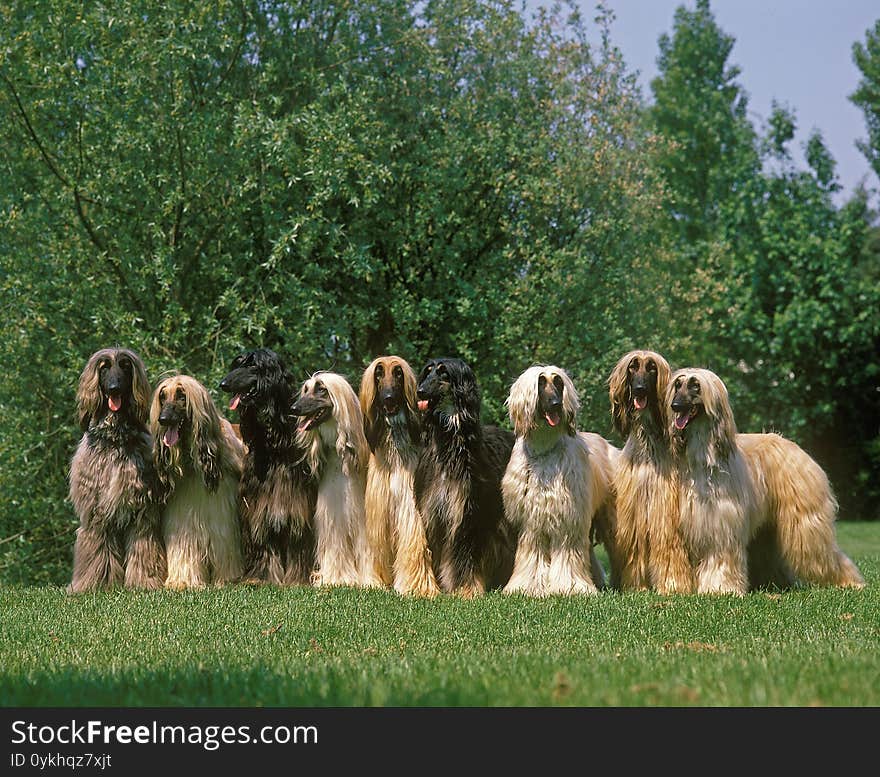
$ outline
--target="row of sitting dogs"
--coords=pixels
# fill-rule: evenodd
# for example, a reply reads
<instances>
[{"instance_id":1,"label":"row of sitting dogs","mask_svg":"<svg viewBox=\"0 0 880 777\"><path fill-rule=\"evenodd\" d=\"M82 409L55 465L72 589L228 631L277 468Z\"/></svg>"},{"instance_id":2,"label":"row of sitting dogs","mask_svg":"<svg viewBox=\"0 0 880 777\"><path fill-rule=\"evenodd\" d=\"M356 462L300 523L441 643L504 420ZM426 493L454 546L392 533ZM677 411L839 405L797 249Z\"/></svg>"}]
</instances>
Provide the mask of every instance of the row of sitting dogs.
<instances>
[{"instance_id":1,"label":"row of sitting dogs","mask_svg":"<svg viewBox=\"0 0 880 777\"><path fill-rule=\"evenodd\" d=\"M474 596L494 587L534 595L590 593L605 585L605 573L592 548L601 541L609 554L611 587L669 592L743 593L756 585L806 583L862 587L862 576L834 541L836 504L825 473L799 446L775 434L737 434L724 383L708 370L684 369L673 373L658 353L634 350L619 361L609 379L613 423L627 442L621 451L597 434L577 431L578 395L566 371L552 366L531 366L514 383L506 402L514 432L480 424L480 393L472 369L459 358L430 359L417 377L405 360L391 355L375 359L364 372L358 396L342 375L319 371L299 388L276 354L263 348L238 355L220 385L240 419L237 430L219 414L206 388L191 376L167 377L151 392L142 360L130 349L104 349L92 355L80 378L77 406L84 434L70 466L70 497L79 518L70 591L81 592L114 586L186 588L242 580L268 583L379 586L416 596L433 596L442 591Z\"/></svg>"}]
</instances>

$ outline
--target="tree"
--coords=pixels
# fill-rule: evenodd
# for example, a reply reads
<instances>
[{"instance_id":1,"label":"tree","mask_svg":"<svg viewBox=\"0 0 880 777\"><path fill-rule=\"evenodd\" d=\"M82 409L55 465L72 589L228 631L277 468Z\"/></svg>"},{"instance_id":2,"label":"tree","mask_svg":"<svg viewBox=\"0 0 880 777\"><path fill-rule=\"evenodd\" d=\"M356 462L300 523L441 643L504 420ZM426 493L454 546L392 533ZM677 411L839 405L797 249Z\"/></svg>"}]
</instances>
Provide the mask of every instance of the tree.
<instances>
[{"instance_id":1,"label":"tree","mask_svg":"<svg viewBox=\"0 0 880 777\"><path fill-rule=\"evenodd\" d=\"M880 20L878 20L872 29L866 31L865 43L857 42L853 44L853 59L862 74L862 78L856 90L850 98L854 104L863 111L868 132L867 140L858 142L858 146L868 161L875 174L880 179Z\"/></svg>"},{"instance_id":2,"label":"tree","mask_svg":"<svg viewBox=\"0 0 880 777\"><path fill-rule=\"evenodd\" d=\"M0 8L0 105L5 121L0 206L4 309L0 316L0 354L17 369L0 376L0 404L9 421L0 432L0 490L10 501L0 535L0 578L62 581L68 573L74 516L65 502L67 464L77 439L72 406L78 373L93 350L116 342L139 350L154 380L167 369L188 372L213 389L232 357L244 347L272 346L299 378L331 366L354 382L367 362L380 352L396 351L414 363L448 352L473 362L484 391L487 420L505 422L503 403L511 380L536 358L554 358L595 386L585 419L607 427L601 380L630 338L627 312L611 304L634 263L646 269L638 283L661 287L663 239L655 230L659 191L645 160L653 151L639 127L639 104L615 50L587 45L586 25L577 14L543 13L527 21L505 0L479 3L449 0L291 4L248 0L152 5L129 0L109 6L61 0L55 4L8 3Z\"/></svg>"},{"instance_id":3,"label":"tree","mask_svg":"<svg viewBox=\"0 0 880 777\"><path fill-rule=\"evenodd\" d=\"M809 170L798 170L788 149L795 135L796 116L775 104L764 137L758 137L746 114L746 99L735 79L739 70L728 62L734 40L718 28L707 0L701 0L692 12L682 7L676 11L673 35L660 38L659 76L652 84L655 100L649 111L653 125L672 147L659 157L661 174L670 194L666 205L672 228L678 236L675 259L689 287L688 319L697 337L671 354L673 363L691 361L714 368L727 382L739 428L743 431L776 430L799 441L829 469L843 497L845 515L874 517L874 491L867 486L876 470L878 402L869 387L876 378L877 324L870 312L879 300L876 284L868 283L864 248L869 220L866 199L858 197L839 210L831 197L839 189L832 159L818 131L810 136L805 149Z\"/></svg>"}]
</instances>

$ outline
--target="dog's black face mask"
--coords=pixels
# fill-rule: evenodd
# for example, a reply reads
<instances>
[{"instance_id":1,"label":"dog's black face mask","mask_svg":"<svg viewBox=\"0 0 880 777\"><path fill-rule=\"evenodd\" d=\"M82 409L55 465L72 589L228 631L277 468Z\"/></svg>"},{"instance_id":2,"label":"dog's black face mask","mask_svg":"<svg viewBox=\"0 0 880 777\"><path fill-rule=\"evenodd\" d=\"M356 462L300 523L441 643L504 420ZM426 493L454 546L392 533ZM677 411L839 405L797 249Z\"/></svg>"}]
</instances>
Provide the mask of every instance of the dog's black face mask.
<instances>
[{"instance_id":1,"label":"dog's black face mask","mask_svg":"<svg viewBox=\"0 0 880 777\"><path fill-rule=\"evenodd\" d=\"M451 388L449 368L443 359L431 359L423 368L420 374L417 391L418 409L422 412L428 412L432 410L451 394Z\"/></svg>"},{"instance_id":2,"label":"dog's black face mask","mask_svg":"<svg viewBox=\"0 0 880 777\"><path fill-rule=\"evenodd\" d=\"M106 400L109 410L114 413L118 413L126 407L130 401L133 381L133 366L130 359L126 355L121 355L117 358L104 360L99 367L99 383L102 394Z\"/></svg>"},{"instance_id":3,"label":"dog's black face mask","mask_svg":"<svg viewBox=\"0 0 880 777\"><path fill-rule=\"evenodd\" d=\"M374 377L376 392L376 400L385 416L395 416L405 405L406 401L404 391L404 376L402 367L396 364L389 369L384 364L380 363L375 366Z\"/></svg>"},{"instance_id":4,"label":"dog's black face mask","mask_svg":"<svg viewBox=\"0 0 880 777\"><path fill-rule=\"evenodd\" d=\"M544 419L549 426L557 427L563 419L563 404L564 384L562 378L558 375L554 375L552 380L548 381L546 375L541 374L538 381L538 402L536 408L536 417Z\"/></svg>"},{"instance_id":5,"label":"dog's black face mask","mask_svg":"<svg viewBox=\"0 0 880 777\"><path fill-rule=\"evenodd\" d=\"M163 388L158 396L162 407L157 420L164 430L162 441L165 446L172 447L178 443L181 433L186 429L187 419L186 394L182 388L178 388L173 396L168 395Z\"/></svg>"},{"instance_id":6,"label":"dog's black face mask","mask_svg":"<svg viewBox=\"0 0 880 777\"><path fill-rule=\"evenodd\" d=\"M673 412L673 425L676 433L683 435L689 423L701 413L704 409L699 380L694 376L686 381L681 377L676 379L674 386L675 393L671 402L671 408Z\"/></svg>"},{"instance_id":7,"label":"dog's black face mask","mask_svg":"<svg viewBox=\"0 0 880 777\"><path fill-rule=\"evenodd\" d=\"M629 410L637 413L643 411L651 402L656 409L657 406L657 385L658 373L657 366L653 359L641 359L637 357L632 360L628 366L628 385L630 393L631 404Z\"/></svg>"},{"instance_id":8,"label":"dog's black face mask","mask_svg":"<svg viewBox=\"0 0 880 777\"><path fill-rule=\"evenodd\" d=\"M291 414L300 418L297 428L298 431L308 431L318 427L332 416L333 405L329 392L321 380L316 380L311 388L304 387L302 395L296 400L291 409Z\"/></svg>"}]
</instances>

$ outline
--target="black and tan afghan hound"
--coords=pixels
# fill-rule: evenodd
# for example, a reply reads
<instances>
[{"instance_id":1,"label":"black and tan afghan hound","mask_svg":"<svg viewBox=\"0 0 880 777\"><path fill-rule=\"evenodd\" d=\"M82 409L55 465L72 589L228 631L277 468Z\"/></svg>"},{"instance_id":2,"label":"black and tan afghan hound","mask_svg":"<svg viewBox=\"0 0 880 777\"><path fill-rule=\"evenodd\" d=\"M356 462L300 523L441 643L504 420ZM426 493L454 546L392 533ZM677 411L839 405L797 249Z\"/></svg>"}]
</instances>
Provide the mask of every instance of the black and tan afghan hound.
<instances>
[{"instance_id":1,"label":"black and tan afghan hound","mask_svg":"<svg viewBox=\"0 0 880 777\"><path fill-rule=\"evenodd\" d=\"M243 447L227 420L221 417L206 388L194 378L182 374L163 379L154 390L150 413L154 461L162 489L162 527L167 557L166 587L177 589L202 587L211 583L220 584L238 581L242 572L241 535L238 504L239 481L242 467Z\"/></svg>"},{"instance_id":2,"label":"black and tan afghan hound","mask_svg":"<svg viewBox=\"0 0 880 777\"><path fill-rule=\"evenodd\" d=\"M281 585L309 584L315 568L315 545L313 519L315 507L316 489L305 461L305 450L299 443L296 432L297 420L290 410L297 397L297 388L279 356L270 349L258 349L242 353L234 359L220 385L221 390L231 395L230 409L239 412L239 429L246 448L240 486L244 579Z\"/></svg>"},{"instance_id":3,"label":"black and tan afghan hound","mask_svg":"<svg viewBox=\"0 0 880 777\"><path fill-rule=\"evenodd\" d=\"M333 372L317 372L303 384L298 398L292 405L291 412L299 418L297 429L299 443L305 450L310 473L317 485L316 505L314 515L317 569L314 576L315 585L382 586L367 538L365 520L365 484L370 451L364 432L363 418L356 394L344 377Z\"/></svg>"},{"instance_id":4,"label":"black and tan afghan hound","mask_svg":"<svg viewBox=\"0 0 880 777\"><path fill-rule=\"evenodd\" d=\"M416 506L413 481L419 455L421 431L417 405L417 384L415 375L409 364L399 356L382 356L375 359L366 369L362 377L359 397L364 420L365 435L371 450L366 485L366 525L378 576L385 585L392 585L400 594L431 597L440 592L433 570L424 526Z\"/></svg>"},{"instance_id":5,"label":"black and tan afghan hound","mask_svg":"<svg viewBox=\"0 0 880 777\"><path fill-rule=\"evenodd\" d=\"M539 365L528 368L513 384L507 402L510 419L516 434L516 441L501 485L506 516L519 534L513 572L503 591L538 596L561 594L594 593L604 584L604 571L592 548L593 523L599 512L613 510L612 480L614 448L598 434L578 434L576 420L580 405L577 392L568 374L559 367Z\"/></svg>"},{"instance_id":6,"label":"black and tan afghan hound","mask_svg":"<svg viewBox=\"0 0 880 777\"><path fill-rule=\"evenodd\" d=\"M481 399L475 375L467 363L457 358L436 358L428 361L420 373L417 393L419 410L422 414L422 446L414 480L416 503L424 522L435 573L442 589L469 597L482 594L488 589L502 587L509 581L516 547L516 532L505 517L500 484L514 446L514 433L491 426L483 426L480 419Z\"/></svg>"},{"instance_id":7,"label":"black and tan afghan hound","mask_svg":"<svg viewBox=\"0 0 880 777\"><path fill-rule=\"evenodd\" d=\"M612 569L612 585L623 590L654 589L663 594L692 592L694 588L693 575L679 526L677 471L672 459L664 402L671 371L668 362L658 353L648 350L633 350L619 359L608 380L612 420L615 429L625 441L615 474L616 508L612 542L609 552Z\"/></svg>"},{"instance_id":8,"label":"black and tan afghan hound","mask_svg":"<svg viewBox=\"0 0 880 777\"><path fill-rule=\"evenodd\" d=\"M158 484L152 460L150 435L146 426L150 389L143 361L134 351L121 348L106 348L98 351L91 356L80 376L76 400L79 422L84 434L71 461L69 497L80 522L74 547L73 573L69 591L75 593L104 589L117 585L145 588L161 588L165 575L165 557L159 525Z\"/></svg>"},{"instance_id":9,"label":"black and tan afghan hound","mask_svg":"<svg viewBox=\"0 0 880 777\"><path fill-rule=\"evenodd\" d=\"M726 387L716 374L706 369L688 368L676 371L670 379L665 398L670 418L670 438L681 485L679 504L681 528L699 592L745 594L749 587L749 542L762 536L761 561L774 554L795 579L810 584L862 588L865 582L854 564L837 546L834 527L837 505L825 472L798 445L775 434L750 434L738 435Z\"/></svg>"}]
</instances>

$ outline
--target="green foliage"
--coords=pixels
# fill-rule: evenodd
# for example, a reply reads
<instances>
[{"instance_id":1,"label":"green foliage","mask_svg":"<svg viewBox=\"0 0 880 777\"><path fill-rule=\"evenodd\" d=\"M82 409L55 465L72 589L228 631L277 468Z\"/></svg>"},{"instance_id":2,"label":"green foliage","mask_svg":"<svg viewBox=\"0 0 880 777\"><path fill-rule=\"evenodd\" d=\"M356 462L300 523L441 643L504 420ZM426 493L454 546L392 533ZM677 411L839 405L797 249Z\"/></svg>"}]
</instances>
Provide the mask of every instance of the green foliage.
<instances>
[{"instance_id":1,"label":"green foliage","mask_svg":"<svg viewBox=\"0 0 880 777\"><path fill-rule=\"evenodd\" d=\"M65 500L67 463L77 440L71 412L78 373L93 350L117 342L141 352L153 381L165 370L188 371L212 389L238 350L259 345L277 349L298 377L333 367L355 382L366 363L380 352L396 351L418 366L430 355L457 354L473 363L484 391L486 421L504 422L503 402L511 381L537 358L566 365L586 390L586 425L608 429L603 380L620 351L637 345L651 310L632 311L613 304L639 267L638 292L663 298L663 239L656 228L660 190L647 162L656 144L640 128L638 95L607 35L608 17L600 16L603 44L590 46L587 24L575 13L543 12L527 23L510 2L283 3L265 2L84 4L59 0L50 4L10 3L0 10L0 106L6 121L0 206L3 271L2 356L17 368L2 375L2 408L10 421L0 433L0 489L9 500L0 537L20 536L0 546L0 576L7 580L63 580L68 574L74 517Z\"/></svg>"},{"instance_id":2,"label":"green foliage","mask_svg":"<svg viewBox=\"0 0 880 777\"><path fill-rule=\"evenodd\" d=\"M834 165L818 134L808 144L809 173L794 170L787 152L795 116L775 112L767 137L760 139L746 116L747 103L729 59L734 40L717 27L707 1L676 12L673 34L660 39L660 72L649 111L612 42L611 14L600 8L596 20L584 20L574 6L555 6L526 19L511 0L449 0L289 4L248 0L95 3L14 1L0 6L0 107L4 120L0 184L0 355L9 367L0 376L0 581L62 583L69 573L75 519L66 498L66 471L79 434L72 408L78 374L94 349L119 343L141 352L153 382L169 369L191 373L213 390L232 357L243 348L266 346L281 352L297 378L330 367L356 382L367 361L382 352L398 352L417 367L430 356L459 354L474 365L483 391L485 421L506 424L504 403L511 380L534 361L553 362L570 370L583 397L582 428L610 433L605 378L623 351L642 346L713 367L730 383L741 428L771 426L849 464L835 478L839 489L872 496L880 455L876 426L877 263L865 200L834 208ZM864 61L869 105L874 40L869 34ZM847 456L835 454L844 430Z\"/></svg>"},{"instance_id":3,"label":"green foliage","mask_svg":"<svg viewBox=\"0 0 880 777\"><path fill-rule=\"evenodd\" d=\"M734 42L716 24L707 0L701 0L692 12L682 7L676 11L673 36L660 38L659 74L652 84L655 100L648 115L657 132L670 142L669 151L659 155L660 170L669 193L666 206L685 285L684 297L699 302L689 313L695 340L681 343L669 356L679 365L689 360L712 367L727 382L739 428L744 431L776 430L799 441L830 471L847 514L876 515L877 423L880 412L876 389L880 327L876 315L880 294L865 251L872 217L863 194L840 209L831 198L839 189L832 159L818 131L811 134L804 151L810 170L796 170L788 147L797 128L794 113L775 104L763 139L757 136L746 114L746 96L735 80L740 70L729 62Z\"/></svg>"},{"instance_id":4,"label":"green foliage","mask_svg":"<svg viewBox=\"0 0 880 777\"><path fill-rule=\"evenodd\" d=\"M55 588L5 589L0 684L2 704L21 706L624 706L878 706L877 614L880 598L880 524L850 522L838 528L841 545L859 565L869 585L863 590L813 589L731 596L661 596L647 592L531 599L494 593L472 601L445 595L428 602L379 591L235 586L196 592L117 592L72 597Z\"/></svg>"},{"instance_id":5,"label":"green foliage","mask_svg":"<svg viewBox=\"0 0 880 777\"><path fill-rule=\"evenodd\" d=\"M862 78L856 90L850 98L854 104L863 111L869 138L857 144L865 156L876 175L880 178L880 18L874 26L866 31L865 41L853 43L853 59L862 74Z\"/></svg>"}]
</instances>

